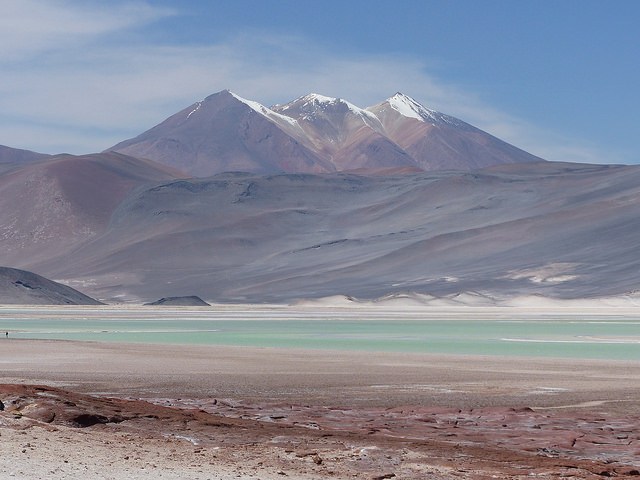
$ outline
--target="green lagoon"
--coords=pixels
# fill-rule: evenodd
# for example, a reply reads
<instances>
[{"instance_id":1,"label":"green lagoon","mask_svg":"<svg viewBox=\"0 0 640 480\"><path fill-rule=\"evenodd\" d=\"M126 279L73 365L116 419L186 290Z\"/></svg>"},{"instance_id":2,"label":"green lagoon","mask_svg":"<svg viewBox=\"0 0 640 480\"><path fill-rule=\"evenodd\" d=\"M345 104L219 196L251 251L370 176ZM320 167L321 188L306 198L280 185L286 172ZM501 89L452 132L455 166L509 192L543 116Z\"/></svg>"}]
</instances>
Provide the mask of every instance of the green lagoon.
<instances>
[{"instance_id":1,"label":"green lagoon","mask_svg":"<svg viewBox=\"0 0 640 480\"><path fill-rule=\"evenodd\" d=\"M175 309L167 311L158 309L44 308L4 308L0 309L0 332L9 331L9 339L46 339L129 343L224 345L238 346L399 352L418 353L589 358L640 361L640 316L511 315L507 313L475 315L418 311L394 311L356 310L334 311L267 308L235 309Z\"/></svg>"}]
</instances>

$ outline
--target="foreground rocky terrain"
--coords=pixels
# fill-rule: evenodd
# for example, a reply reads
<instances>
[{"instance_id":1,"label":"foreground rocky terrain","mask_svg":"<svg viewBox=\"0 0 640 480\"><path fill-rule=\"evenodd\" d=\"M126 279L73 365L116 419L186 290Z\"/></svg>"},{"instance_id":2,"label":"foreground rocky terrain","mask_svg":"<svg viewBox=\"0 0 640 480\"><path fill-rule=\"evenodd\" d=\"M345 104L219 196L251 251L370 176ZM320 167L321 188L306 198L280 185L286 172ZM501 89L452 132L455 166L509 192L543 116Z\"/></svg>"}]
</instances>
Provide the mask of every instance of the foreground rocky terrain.
<instances>
[{"instance_id":1,"label":"foreground rocky terrain","mask_svg":"<svg viewBox=\"0 0 640 480\"><path fill-rule=\"evenodd\" d=\"M159 345L23 340L10 337L0 341L3 367L0 397L5 409L0 414L0 477L69 479L78 477L107 478L223 479L328 478L471 480L495 478L514 479L565 479L634 478L640 469L640 406L637 389L640 372L639 361L611 361L547 358L432 355L211 346Z\"/></svg>"},{"instance_id":2,"label":"foreground rocky terrain","mask_svg":"<svg viewBox=\"0 0 640 480\"><path fill-rule=\"evenodd\" d=\"M627 478L639 476L640 417L633 415L603 417L594 410L533 410L529 408L487 408L469 409L396 407L383 409L363 408L357 409L265 404L249 405L224 399L143 401L80 394L46 386L0 385L5 410L0 413L0 439L3 445L0 473L18 478L76 478L79 474L109 478L227 478L296 478L441 479L487 479L564 478L568 479Z\"/></svg>"}]
</instances>

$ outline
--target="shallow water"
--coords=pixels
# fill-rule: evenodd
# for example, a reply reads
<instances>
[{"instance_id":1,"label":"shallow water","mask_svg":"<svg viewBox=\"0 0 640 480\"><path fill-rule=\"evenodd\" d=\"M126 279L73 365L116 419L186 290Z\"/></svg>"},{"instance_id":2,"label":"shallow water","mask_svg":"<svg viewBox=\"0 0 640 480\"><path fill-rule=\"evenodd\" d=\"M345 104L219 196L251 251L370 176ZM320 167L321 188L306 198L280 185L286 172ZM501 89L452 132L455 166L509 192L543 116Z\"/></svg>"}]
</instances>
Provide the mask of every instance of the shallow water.
<instances>
[{"instance_id":1,"label":"shallow water","mask_svg":"<svg viewBox=\"0 0 640 480\"><path fill-rule=\"evenodd\" d=\"M620 316L537 315L517 316L506 314L477 316L448 314L439 315L429 312L406 312L348 311L342 312L300 311L281 309L221 309L165 310L123 309L5 308L0 311L0 331L8 331L11 339L51 339L116 342L158 343L325 349L425 353L503 355L640 360L640 317Z\"/></svg>"}]
</instances>

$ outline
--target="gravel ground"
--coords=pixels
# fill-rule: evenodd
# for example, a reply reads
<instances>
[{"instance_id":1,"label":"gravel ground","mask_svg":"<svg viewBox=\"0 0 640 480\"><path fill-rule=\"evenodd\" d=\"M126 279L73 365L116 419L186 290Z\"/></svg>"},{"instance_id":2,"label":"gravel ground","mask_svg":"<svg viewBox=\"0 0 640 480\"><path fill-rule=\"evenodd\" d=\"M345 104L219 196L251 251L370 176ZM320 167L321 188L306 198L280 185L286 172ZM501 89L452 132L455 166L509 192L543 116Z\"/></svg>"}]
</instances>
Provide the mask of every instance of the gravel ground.
<instances>
[{"instance_id":1,"label":"gravel ground","mask_svg":"<svg viewBox=\"0 0 640 480\"><path fill-rule=\"evenodd\" d=\"M8 339L2 342L0 399L6 406L0 414L0 478L49 479L100 478L232 479L319 478L485 479L568 478L634 477L638 471L640 419L640 363L632 362L358 353L219 347L132 345Z\"/></svg>"}]
</instances>

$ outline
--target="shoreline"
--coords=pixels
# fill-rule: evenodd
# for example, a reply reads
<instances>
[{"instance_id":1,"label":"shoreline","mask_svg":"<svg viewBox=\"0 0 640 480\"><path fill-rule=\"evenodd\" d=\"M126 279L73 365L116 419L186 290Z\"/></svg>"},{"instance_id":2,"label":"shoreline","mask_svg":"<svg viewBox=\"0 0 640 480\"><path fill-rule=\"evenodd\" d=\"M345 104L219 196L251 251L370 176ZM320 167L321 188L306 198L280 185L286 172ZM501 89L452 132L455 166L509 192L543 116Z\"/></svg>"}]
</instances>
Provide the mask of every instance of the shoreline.
<instances>
[{"instance_id":1,"label":"shoreline","mask_svg":"<svg viewBox=\"0 0 640 480\"><path fill-rule=\"evenodd\" d=\"M343 401L355 405L385 406L407 404L458 405L471 408L481 406L555 406L565 398L580 398L580 403L634 394L640 382L640 361L595 359L380 352L264 347L90 342L71 340L10 339L1 342L2 378L13 383L25 382L62 385L83 393L106 392L116 395L146 392L170 392L202 398L218 395L248 399L269 397L275 400L330 402L332 393Z\"/></svg>"},{"instance_id":2,"label":"shoreline","mask_svg":"<svg viewBox=\"0 0 640 480\"><path fill-rule=\"evenodd\" d=\"M328 478L471 480L495 477L512 480L529 478L532 471L540 478L594 479L604 475L628 477L640 475L640 361L343 351L286 348L86 342L81 341L13 339L0 339L0 398L7 408L0 415L0 440L8 453L0 457L0 472L18 479L47 478L66 480L82 477L148 479L272 479L287 477L305 480Z\"/></svg>"},{"instance_id":3,"label":"shoreline","mask_svg":"<svg viewBox=\"0 0 640 480\"><path fill-rule=\"evenodd\" d=\"M483 478L524 479L533 471L541 478L593 479L602 476L634 476L638 470L638 447L640 440L640 407L634 386L640 378L640 366L635 362L602 361L554 362L505 361L501 359L407 354L389 354L373 359L367 354L325 355L269 349L195 347L166 349L156 346L46 341L12 342L11 361L2 353L4 373L0 394L7 408L0 415L0 439L7 454L0 456L0 472L19 478L71 479L80 477L194 479L273 479L285 476L303 480L331 478L474 480ZM187 366L195 369L191 374L174 374ZM44 361L53 361L48 370L41 369ZM22 385L8 384L17 379Z\"/></svg>"}]
</instances>

